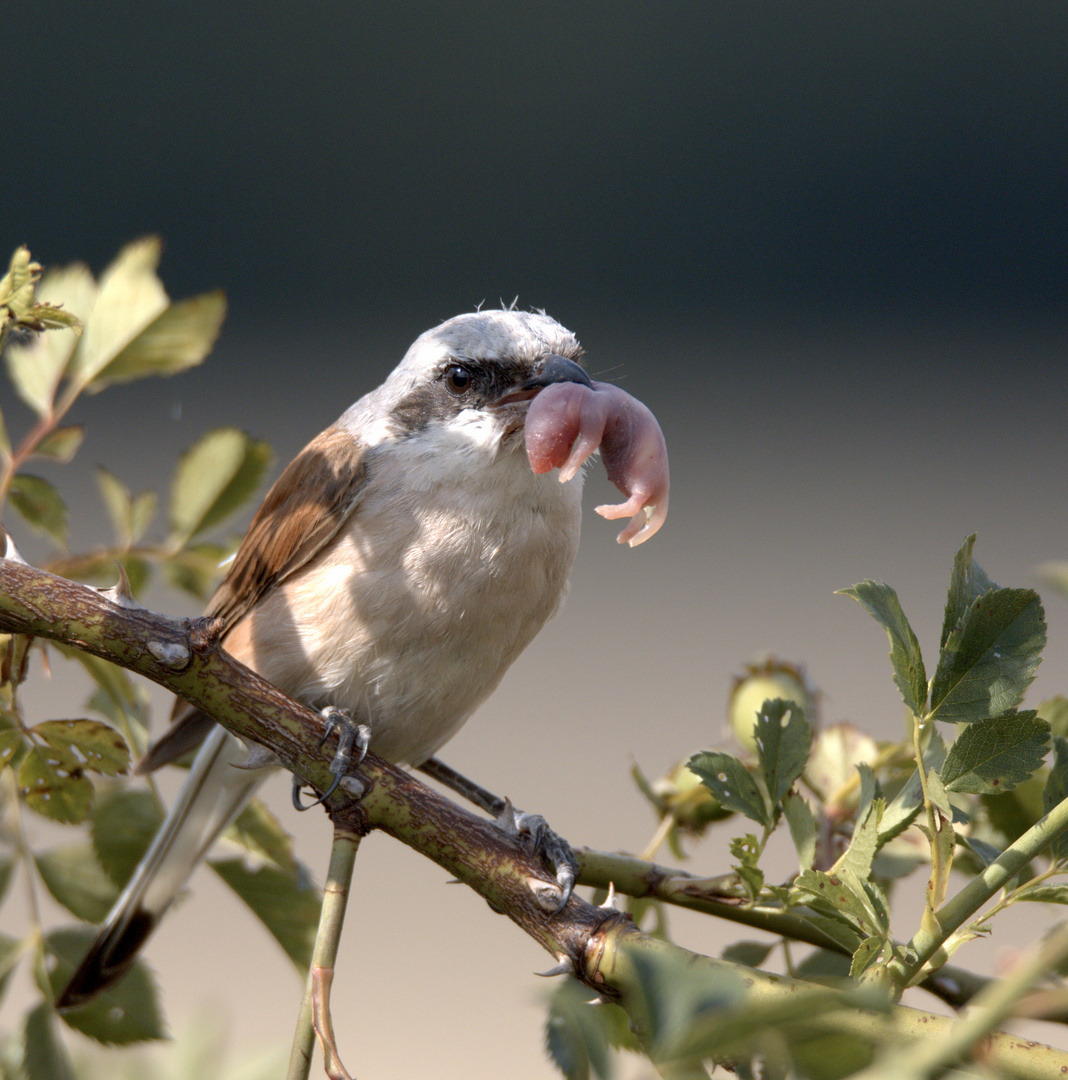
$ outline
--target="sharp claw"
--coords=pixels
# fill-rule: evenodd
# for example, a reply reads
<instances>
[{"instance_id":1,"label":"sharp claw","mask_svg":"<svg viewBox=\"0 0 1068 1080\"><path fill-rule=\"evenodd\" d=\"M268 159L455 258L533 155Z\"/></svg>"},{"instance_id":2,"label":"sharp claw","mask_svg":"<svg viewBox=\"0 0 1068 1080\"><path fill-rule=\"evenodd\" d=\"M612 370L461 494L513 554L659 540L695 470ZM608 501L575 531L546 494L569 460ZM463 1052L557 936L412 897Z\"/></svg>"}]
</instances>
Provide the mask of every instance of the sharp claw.
<instances>
[{"instance_id":1,"label":"sharp claw","mask_svg":"<svg viewBox=\"0 0 1068 1080\"><path fill-rule=\"evenodd\" d=\"M534 848L554 872L561 895L551 914L559 914L566 906L573 892L578 866L568 843L554 832L540 815L528 814L512 809L511 804L507 803L499 821L506 830L515 834L524 834L530 837Z\"/></svg>"},{"instance_id":2,"label":"sharp claw","mask_svg":"<svg viewBox=\"0 0 1068 1080\"><path fill-rule=\"evenodd\" d=\"M293 805L300 812L324 803L337 789L347 774L362 763L369 747L371 732L367 725L355 724L343 711L329 706L321 712L325 723L324 735L320 743L321 748L334 732L338 732L338 747L329 767L333 781L328 789L311 803L304 804L300 796L302 783L294 776L293 795ZM353 747L357 750L357 758L353 762Z\"/></svg>"}]
</instances>

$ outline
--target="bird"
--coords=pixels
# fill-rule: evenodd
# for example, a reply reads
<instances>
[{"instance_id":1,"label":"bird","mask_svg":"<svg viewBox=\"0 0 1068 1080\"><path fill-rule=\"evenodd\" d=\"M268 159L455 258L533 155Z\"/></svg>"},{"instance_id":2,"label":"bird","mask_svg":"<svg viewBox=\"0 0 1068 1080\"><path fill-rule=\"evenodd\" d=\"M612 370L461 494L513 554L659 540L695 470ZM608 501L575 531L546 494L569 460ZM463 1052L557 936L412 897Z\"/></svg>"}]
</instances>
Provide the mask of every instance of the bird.
<instances>
[{"instance_id":1,"label":"bird","mask_svg":"<svg viewBox=\"0 0 1068 1080\"><path fill-rule=\"evenodd\" d=\"M272 485L206 611L219 625L224 649L295 699L317 710L338 710L367 734L374 752L395 763L416 767L433 756L488 696L564 599L580 538L582 470L570 469L567 483L533 471L524 451L524 420L533 399L546 387L563 384L591 387L578 338L546 313L512 308L461 314L420 335L385 382L359 399L300 452ZM57 999L58 1009L75 1008L120 979L216 837L235 818L270 769L236 767L249 762L249 747L180 698L176 701L170 728L146 753L137 770L145 773L200 746L187 780L146 854L110 912L85 958Z\"/></svg>"}]
</instances>

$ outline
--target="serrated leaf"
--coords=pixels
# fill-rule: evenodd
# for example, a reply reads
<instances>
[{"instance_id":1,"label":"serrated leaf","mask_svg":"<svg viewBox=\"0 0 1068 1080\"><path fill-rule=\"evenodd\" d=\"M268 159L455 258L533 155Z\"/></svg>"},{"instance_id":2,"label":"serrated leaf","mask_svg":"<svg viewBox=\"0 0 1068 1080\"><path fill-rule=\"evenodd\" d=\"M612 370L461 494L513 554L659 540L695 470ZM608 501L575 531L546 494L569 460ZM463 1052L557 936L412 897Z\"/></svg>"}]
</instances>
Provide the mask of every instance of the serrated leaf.
<instances>
[{"instance_id":1,"label":"serrated leaf","mask_svg":"<svg viewBox=\"0 0 1068 1080\"><path fill-rule=\"evenodd\" d=\"M64 464L69 463L73 458L83 442L85 432L83 427L78 425L56 428L38 444L34 451L34 457L43 457Z\"/></svg>"},{"instance_id":2,"label":"serrated leaf","mask_svg":"<svg viewBox=\"0 0 1068 1080\"><path fill-rule=\"evenodd\" d=\"M164 819L163 809L157 796L150 791L142 790L113 788L100 793L93 810L90 828L93 850L97 860L113 883L120 888L125 886L157 833Z\"/></svg>"},{"instance_id":3,"label":"serrated leaf","mask_svg":"<svg viewBox=\"0 0 1068 1080\"><path fill-rule=\"evenodd\" d=\"M169 305L135 336L87 385L87 391L94 393L109 385L123 383L149 376L170 376L198 365L210 352L219 334L226 312L225 295L219 290Z\"/></svg>"},{"instance_id":4,"label":"serrated leaf","mask_svg":"<svg viewBox=\"0 0 1068 1080\"><path fill-rule=\"evenodd\" d=\"M60 1018L70 1027L105 1045L123 1045L164 1038L166 1034L154 979L145 963L137 959L128 973L115 985L102 992L85 1005L62 1013ZM44 943L51 960L48 976L53 999L67 983L95 936L94 930L79 928L64 928L48 934Z\"/></svg>"},{"instance_id":5,"label":"serrated leaf","mask_svg":"<svg viewBox=\"0 0 1068 1080\"><path fill-rule=\"evenodd\" d=\"M80 823L88 816L93 796L93 787L89 780L76 771L70 771L69 761L64 758L60 768L49 762L40 748L34 747L26 755L19 770L18 781L21 795L28 806L39 814L61 823ZM52 747L46 751L50 758L58 754Z\"/></svg>"},{"instance_id":6,"label":"serrated leaf","mask_svg":"<svg viewBox=\"0 0 1068 1080\"><path fill-rule=\"evenodd\" d=\"M1020 901L1059 904L1063 905L1068 904L1068 885L1057 885L1041 884L1027 887L1013 895L1014 902Z\"/></svg>"},{"instance_id":7,"label":"serrated leaf","mask_svg":"<svg viewBox=\"0 0 1068 1080\"><path fill-rule=\"evenodd\" d=\"M268 863L251 869L243 859L210 859L210 865L253 911L299 969L304 972L310 964L317 930L322 896L306 873L287 873Z\"/></svg>"},{"instance_id":8,"label":"serrated leaf","mask_svg":"<svg viewBox=\"0 0 1068 1080\"><path fill-rule=\"evenodd\" d=\"M47 480L30 474L19 473L12 480L9 493L11 503L27 523L35 530L48 536L61 547L66 547L68 538L68 514L66 506L57 489Z\"/></svg>"},{"instance_id":9,"label":"serrated leaf","mask_svg":"<svg viewBox=\"0 0 1068 1080\"><path fill-rule=\"evenodd\" d=\"M1042 805L1044 813L1048 813L1068 796L1068 739L1056 735L1053 739L1053 757L1049 773L1042 791ZM1063 832L1052 841L1051 853L1055 861L1060 864L1068 862L1068 833Z\"/></svg>"},{"instance_id":10,"label":"serrated leaf","mask_svg":"<svg viewBox=\"0 0 1068 1080\"><path fill-rule=\"evenodd\" d=\"M742 762L730 755L720 752L703 752L690 758L686 766L696 774L719 802L726 808L740 813L762 825L770 827L774 824L774 818L754 780Z\"/></svg>"},{"instance_id":11,"label":"serrated leaf","mask_svg":"<svg viewBox=\"0 0 1068 1080\"><path fill-rule=\"evenodd\" d=\"M56 1015L46 1002L42 1002L29 1012L25 1019L24 1048L22 1071L24 1080L77 1080L70 1058L56 1030Z\"/></svg>"},{"instance_id":12,"label":"serrated leaf","mask_svg":"<svg viewBox=\"0 0 1068 1080\"><path fill-rule=\"evenodd\" d=\"M860 980L863 974L877 964L885 964L891 959L893 951L891 942L880 936L870 936L860 943L853 955L849 973L852 978Z\"/></svg>"},{"instance_id":13,"label":"serrated leaf","mask_svg":"<svg viewBox=\"0 0 1068 1080\"><path fill-rule=\"evenodd\" d=\"M829 874L815 870L804 870L794 881L794 889L803 896L803 901L826 913L832 913L859 931L866 937L876 934L884 929L863 888L853 874Z\"/></svg>"},{"instance_id":14,"label":"serrated leaf","mask_svg":"<svg viewBox=\"0 0 1068 1080\"><path fill-rule=\"evenodd\" d=\"M265 443L253 440L245 433L233 428L221 428L208 433L180 458L170 493L170 514L172 538L183 542L218 524L244 504L254 493L270 460L270 451Z\"/></svg>"},{"instance_id":15,"label":"serrated leaf","mask_svg":"<svg viewBox=\"0 0 1068 1080\"><path fill-rule=\"evenodd\" d=\"M68 366L79 339L79 333L73 329L55 329L37 335L27 342L11 344L5 354L9 374L21 398L40 416L50 415L56 391ZM51 304L62 304L64 311L84 322L91 312L96 298L96 284L90 271L81 263L53 269L45 275L37 289L38 299Z\"/></svg>"},{"instance_id":16,"label":"serrated leaf","mask_svg":"<svg viewBox=\"0 0 1068 1080\"><path fill-rule=\"evenodd\" d=\"M811 743L811 735L803 710L793 702L778 699L765 701L758 715L754 731L755 744L765 785L773 804L779 804L805 768Z\"/></svg>"},{"instance_id":17,"label":"serrated leaf","mask_svg":"<svg viewBox=\"0 0 1068 1080\"><path fill-rule=\"evenodd\" d=\"M101 276L96 301L84 332L77 345L69 367L70 376L77 387L84 387L99 377L126 346L167 308L169 299L156 273L161 253L161 242L155 237L145 237L123 248Z\"/></svg>"},{"instance_id":18,"label":"serrated leaf","mask_svg":"<svg viewBox=\"0 0 1068 1080\"><path fill-rule=\"evenodd\" d=\"M130 752L125 740L113 727L101 721L83 718L46 721L35 726L32 731L54 749L69 748L73 750L81 767L103 775L113 776L127 773L130 762Z\"/></svg>"},{"instance_id":19,"label":"serrated leaf","mask_svg":"<svg viewBox=\"0 0 1068 1080\"><path fill-rule=\"evenodd\" d=\"M37 854L35 860L41 877L53 898L78 918L87 922L98 923L103 921L119 894L119 889L102 868L89 844L80 843Z\"/></svg>"},{"instance_id":20,"label":"serrated leaf","mask_svg":"<svg viewBox=\"0 0 1068 1080\"><path fill-rule=\"evenodd\" d=\"M931 687L931 718L947 722L973 723L1016 710L1032 680L1046 642L1046 626L1042 606L1037 593L1028 589L993 589L979 596L972 603L959 626L949 636L942 650Z\"/></svg>"},{"instance_id":21,"label":"serrated leaf","mask_svg":"<svg viewBox=\"0 0 1068 1080\"><path fill-rule=\"evenodd\" d=\"M871 870L872 862L879 847L879 829L885 808L885 801L880 798L874 798L868 802L866 807L862 805L850 843L831 869L830 873L839 874L844 870L848 869L862 879L867 878Z\"/></svg>"},{"instance_id":22,"label":"serrated leaf","mask_svg":"<svg viewBox=\"0 0 1068 1080\"><path fill-rule=\"evenodd\" d=\"M34 288L41 275L42 269L41 265L33 260L29 249L24 245L20 245L12 255L7 272L0 279L0 307L9 308L16 317L26 312L34 302Z\"/></svg>"},{"instance_id":23,"label":"serrated leaf","mask_svg":"<svg viewBox=\"0 0 1068 1080\"><path fill-rule=\"evenodd\" d=\"M993 718L964 728L949 751L940 775L947 791L978 794L993 794L1011 790L1027 780L1041 766L1049 747L1049 727L1033 710Z\"/></svg>"},{"instance_id":24,"label":"serrated leaf","mask_svg":"<svg viewBox=\"0 0 1068 1080\"><path fill-rule=\"evenodd\" d=\"M800 870L811 869L814 863L816 847L816 826L815 819L806 799L797 792L791 791L785 797L782 805L792 839L798 854L799 866Z\"/></svg>"},{"instance_id":25,"label":"serrated leaf","mask_svg":"<svg viewBox=\"0 0 1068 1080\"><path fill-rule=\"evenodd\" d=\"M924 715L927 695L927 677L918 641L902 610L896 592L884 583L867 580L855 586L841 590L841 594L853 597L884 627L891 644L890 656L894 679L909 710L916 716Z\"/></svg>"},{"instance_id":26,"label":"serrated leaf","mask_svg":"<svg viewBox=\"0 0 1068 1080\"><path fill-rule=\"evenodd\" d=\"M961 628L968 610L977 597L997 587L977 563L973 561L972 553L977 534L971 534L955 555L950 587L948 592L940 643L940 650L944 647L951 634Z\"/></svg>"},{"instance_id":27,"label":"serrated leaf","mask_svg":"<svg viewBox=\"0 0 1068 1080\"><path fill-rule=\"evenodd\" d=\"M110 720L115 727L127 732L132 739L138 752L142 752L147 741L147 728L150 710L148 694L142 681L134 681L129 672L109 662L73 647L57 646L64 655L80 664L96 685L97 689L90 697L88 707L99 712Z\"/></svg>"}]
</instances>

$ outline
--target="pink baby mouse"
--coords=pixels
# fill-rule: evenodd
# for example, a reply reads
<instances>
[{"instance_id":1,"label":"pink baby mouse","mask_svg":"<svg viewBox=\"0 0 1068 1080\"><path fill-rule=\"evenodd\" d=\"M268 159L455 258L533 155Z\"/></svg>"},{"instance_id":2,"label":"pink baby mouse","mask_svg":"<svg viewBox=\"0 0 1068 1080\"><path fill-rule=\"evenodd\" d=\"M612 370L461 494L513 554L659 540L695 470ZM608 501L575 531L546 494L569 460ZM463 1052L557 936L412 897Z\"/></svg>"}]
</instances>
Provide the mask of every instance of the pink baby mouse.
<instances>
[{"instance_id":1,"label":"pink baby mouse","mask_svg":"<svg viewBox=\"0 0 1068 1080\"><path fill-rule=\"evenodd\" d=\"M561 483L570 479L598 447L609 478L627 498L625 503L596 506L596 512L609 520L633 516L616 540L636 547L656 533L665 520L668 508L669 472L666 446L662 431L651 411L640 401L613 385L594 381L589 387L576 382L559 382L543 388L531 402L525 425L526 450L533 472L540 474L559 466Z\"/></svg>"}]
</instances>

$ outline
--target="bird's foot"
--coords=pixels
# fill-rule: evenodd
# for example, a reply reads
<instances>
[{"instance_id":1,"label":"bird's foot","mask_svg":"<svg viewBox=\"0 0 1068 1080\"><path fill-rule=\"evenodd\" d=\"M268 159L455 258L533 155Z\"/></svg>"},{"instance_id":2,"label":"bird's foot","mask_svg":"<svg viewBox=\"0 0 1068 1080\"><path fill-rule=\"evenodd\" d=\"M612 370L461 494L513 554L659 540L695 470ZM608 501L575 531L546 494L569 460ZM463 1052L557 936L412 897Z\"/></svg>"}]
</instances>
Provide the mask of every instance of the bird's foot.
<instances>
[{"instance_id":1,"label":"bird's foot","mask_svg":"<svg viewBox=\"0 0 1068 1080\"><path fill-rule=\"evenodd\" d=\"M528 838L530 845L552 870L559 888L559 896L555 890L534 888L539 904L553 914L558 914L567 904L572 892L579 866L568 842L553 831L541 815L529 814L516 809L505 799L505 805L497 819L498 826L511 835Z\"/></svg>"},{"instance_id":2,"label":"bird's foot","mask_svg":"<svg viewBox=\"0 0 1068 1080\"><path fill-rule=\"evenodd\" d=\"M329 737L336 732L338 740L337 750L329 768L333 781L327 791L310 803L303 803L301 796L303 784L295 775L293 779L293 804L297 810L302 811L323 803L334 793L344 777L363 761L370 743L371 732L368 726L356 723L342 710L329 706L321 711L326 726L320 746L324 745Z\"/></svg>"}]
</instances>

